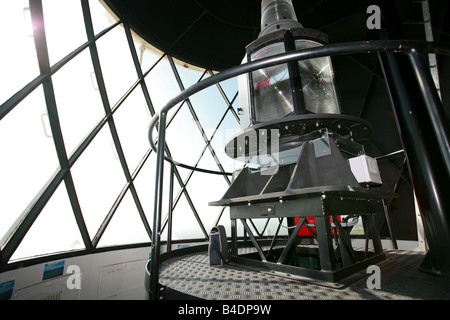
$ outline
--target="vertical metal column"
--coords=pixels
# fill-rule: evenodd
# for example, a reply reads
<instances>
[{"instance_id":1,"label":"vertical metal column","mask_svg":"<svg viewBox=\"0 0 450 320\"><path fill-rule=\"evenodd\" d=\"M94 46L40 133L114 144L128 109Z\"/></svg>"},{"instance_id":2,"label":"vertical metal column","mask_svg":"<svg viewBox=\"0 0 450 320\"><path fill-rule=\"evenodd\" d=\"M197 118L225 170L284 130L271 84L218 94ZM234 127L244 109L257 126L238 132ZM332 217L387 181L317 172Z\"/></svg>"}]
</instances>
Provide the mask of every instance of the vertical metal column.
<instances>
[{"instance_id":1,"label":"vertical metal column","mask_svg":"<svg viewBox=\"0 0 450 320\"><path fill-rule=\"evenodd\" d=\"M332 240L331 227L329 219L329 216L316 216L315 219L317 234L317 238L319 245L320 243L319 252L321 270L331 271L336 269L336 264L333 247Z\"/></svg>"},{"instance_id":2,"label":"vertical metal column","mask_svg":"<svg viewBox=\"0 0 450 320\"><path fill-rule=\"evenodd\" d=\"M435 101L425 97L436 93L435 87L430 88L427 81L423 81L429 71L423 70L423 66L415 57L409 56L419 82L419 87L425 100L425 106L411 96L417 92L416 87L409 88L403 77L409 77L408 70L400 69L396 58L393 53L388 52L384 55L380 55L380 60L389 94L391 83L394 90L390 96L400 136L403 144L409 170L422 216L426 237L430 248L421 269L434 273L450 275L450 225L450 199L446 189L450 182L449 176L444 158L435 133L439 134L446 134L437 125L434 128L426 109L436 107Z\"/></svg>"},{"instance_id":3,"label":"vertical metal column","mask_svg":"<svg viewBox=\"0 0 450 320\"><path fill-rule=\"evenodd\" d=\"M432 128L431 132L425 132L429 137L428 139L434 140L434 150L438 149L441 153L434 151L434 154L424 154L426 158L430 158L429 166L426 170L433 171L435 176L432 182L433 176L427 177L430 181L425 187L426 193L416 194L424 221L424 225L426 233L426 237L430 247L427 257L421 267L425 271L443 275L450 277L450 201L448 195L448 187L450 184L450 154L449 131L443 107L435 87L426 58L425 54L412 49L408 54L426 108L426 112L429 118L421 119L420 123L426 122L428 126ZM415 185L429 182L425 180L416 179L413 183Z\"/></svg>"},{"instance_id":4,"label":"vertical metal column","mask_svg":"<svg viewBox=\"0 0 450 320\"><path fill-rule=\"evenodd\" d=\"M416 51L412 49L408 55L412 64L414 73L418 82L423 99L424 100L427 112L430 118L435 137L438 142L443 159L447 169L447 174L450 174L450 152L449 131L448 124L444 110L437 91L434 88L434 82L428 66L426 53Z\"/></svg>"},{"instance_id":5,"label":"vertical metal column","mask_svg":"<svg viewBox=\"0 0 450 320\"><path fill-rule=\"evenodd\" d=\"M170 171L169 190L169 195L168 216L168 225L167 246L167 252L171 252L172 240L172 233L173 213L173 198L174 178L174 170L175 164L171 163Z\"/></svg>"},{"instance_id":6,"label":"vertical metal column","mask_svg":"<svg viewBox=\"0 0 450 320\"><path fill-rule=\"evenodd\" d=\"M159 130L157 150L156 175L154 208L153 227L150 268L150 297L153 301L159 299L159 275L160 253L161 229L161 220L163 196L163 183L165 142L167 113L163 111L159 116Z\"/></svg>"}]
</instances>

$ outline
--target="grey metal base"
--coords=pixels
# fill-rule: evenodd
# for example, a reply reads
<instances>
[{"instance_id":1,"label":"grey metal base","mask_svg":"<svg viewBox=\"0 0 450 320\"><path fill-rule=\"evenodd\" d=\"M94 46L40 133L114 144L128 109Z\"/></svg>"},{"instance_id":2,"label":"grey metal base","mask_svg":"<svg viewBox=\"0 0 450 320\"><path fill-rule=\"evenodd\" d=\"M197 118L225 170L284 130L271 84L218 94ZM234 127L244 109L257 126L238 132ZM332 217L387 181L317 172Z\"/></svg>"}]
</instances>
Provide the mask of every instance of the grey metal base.
<instances>
[{"instance_id":1,"label":"grey metal base","mask_svg":"<svg viewBox=\"0 0 450 320\"><path fill-rule=\"evenodd\" d=\"M369 274L364 271L359 272L346 279L347 283L342 282L334 287L330 283L293 277L286 274L249 268L232 263L221 267L209 266L208 254L204 251L172 256L161 263L159 282L165 289L167 298L185 299L192 298L211 300L317 300L373 300L450 299L450 279L437 276L419 271L419 267L425 256L422 252L393 250L385 252L387 259L379 263L381 289L369 289L367 285Z\"/></svg>"}]
</instances>

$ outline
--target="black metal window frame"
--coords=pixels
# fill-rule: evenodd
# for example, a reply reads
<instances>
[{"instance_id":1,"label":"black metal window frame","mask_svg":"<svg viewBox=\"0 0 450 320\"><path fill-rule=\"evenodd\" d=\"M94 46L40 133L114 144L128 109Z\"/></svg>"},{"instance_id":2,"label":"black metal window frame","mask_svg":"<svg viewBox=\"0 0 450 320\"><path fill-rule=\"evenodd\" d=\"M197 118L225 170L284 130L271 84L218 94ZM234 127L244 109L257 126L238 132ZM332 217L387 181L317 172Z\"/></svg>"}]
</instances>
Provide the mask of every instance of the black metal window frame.
<instances>
[{"instance_id":1,"label":"black metal window frame","mask_svg":"<svg viewBox=\"0 0 450 320\"><path fill-rule=\"evenodd\" d=\"M173 58L164 52L146 72L142 70L129 24L126 20L120 19L97 34L94 34L91 13L88 0L80 0L87 37L87 41L56 63L50 66L45 30L42 0L32 0L30 4L30 12L33 25L38 27L33 28L36 51L38 59L40 74L34 79L0 105L0 121L33 91L42 85L51 129L60 167L36 196L36 201L28 206L22 214L24 218L16 227L14 231L2 245L0 252L0 272L26 265L30 265L61 258L120 249L147 246L151 245L153 233L134 185L134 181L153 152L150 145L135 169L131 171L126 161L114 120L114 114L136 88L140 86L151 117L156 114L145 79L164 58L168 60L180 90L184 90L184 85L178 72ZM105 125L108 126L126 180L125 184L93 237L89 235L78 198L71 171L72 167ZM67 155L58 115L58 110L53 87L52 76L65 65L85 50L89 51L105 115L72 153L70 157ZM85 249L60 253L52 253L18 262L8 262L45 206L62 182L64 182L71 206ZM96 43L100 39L118 26L123 26L137 75L137 79L115 104L111 105L108 97ZM187 106L196 121L198 129L205 141L205 145L194 166L182 164L178 165L191 170L184 181L177 169L177 163L173 163L172 172L181 188L174 200L171 196L168 212L164 226L168 225L168 245L172 242L171 216L182 195L184 195L202 231L204 238L192 241L204 241L208 234L197 212L196 206L188 192L187 185L194 172L217 173L212 170L198 168L198 164L208 148L218 166L218 170L229 184L228 176L216 154L211 142L227 114L231 113L239 124L239 118L233 106L237 93L230 100L218 82L216 86L227 106L224 113L210 138L206 137L205 132L191 102L187 99L181 103L168 122L169 126L182 107ZM128 190L130 191L149 239L146 243L129 244L107 247L98 247L98 243ZM213 75L213 70L205 70L198 81L202 80L206 74ZM166 142L165 148L167 155L172 155ZM221 218L223 209L217 217L216 222ZM173 193L173 175L171 181Z\"/></svg>"}]
</instances>

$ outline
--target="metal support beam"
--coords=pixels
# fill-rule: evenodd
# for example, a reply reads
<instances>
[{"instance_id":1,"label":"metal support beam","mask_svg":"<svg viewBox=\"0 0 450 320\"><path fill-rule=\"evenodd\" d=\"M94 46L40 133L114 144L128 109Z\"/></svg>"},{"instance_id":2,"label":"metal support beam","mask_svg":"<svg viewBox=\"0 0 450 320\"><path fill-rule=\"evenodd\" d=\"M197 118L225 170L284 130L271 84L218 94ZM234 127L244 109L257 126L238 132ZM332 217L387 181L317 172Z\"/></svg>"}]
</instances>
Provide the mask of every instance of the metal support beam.
<instances>
[{"instance_id":1,"label":"metal support beam","mask_svg":"<svg viewBox=\"0 0 450 320\"><path fill-rule=\"evenodd\" d=\"M249 237L258 253L261 259L261 261L266 262L267 262L267 259L264 254L262 250L254 236L246 221L246 219L241 219L241 222L245 230L249 236Z\"/></svg>"},{"instance_id":2,"label":"metal support beam","mask_svg":"<svg viewBox=\"0 0 450 320\"><path fill-rule=\"evenodd\" d=\"M425 107L419 100L411 98L411 94L417 92L416 86L409 90L408 85L404 79L405 71L400 72L397 60L393 53L388 52L384 55L380 55L384 75L405 153L409 170L421 213L426 235L430 248L426 260L432 262L425 268L434 273L450 275L450 220L450 201L447 188L450 183L450 179L446 157L444 153L450 151L442 149L448 144L447 126L438 124L444 119L439 119L439 110L442 106L436 99L437 92L434 87L430 87L429 70L425 70L422 62L416 54L417 49L412 48L408 55L418 82L420 91L424 101Z\"/></svg>"},{"instance_id":3,"label":"metal support beam","mask_svg":"<svg viewBox=\"0 0 450 320\"><path fill-rule=\"evenodd\" d=\"M156 168L154 209L153 230L153 236L151 248L150 275L150 297L153 301L159 299L159 274L161 230L161 220L163 196L164 153L166 125L166 121L167 113L164 112L160 113L159 126L159 133Z\"/></svg>"}]
</instances>

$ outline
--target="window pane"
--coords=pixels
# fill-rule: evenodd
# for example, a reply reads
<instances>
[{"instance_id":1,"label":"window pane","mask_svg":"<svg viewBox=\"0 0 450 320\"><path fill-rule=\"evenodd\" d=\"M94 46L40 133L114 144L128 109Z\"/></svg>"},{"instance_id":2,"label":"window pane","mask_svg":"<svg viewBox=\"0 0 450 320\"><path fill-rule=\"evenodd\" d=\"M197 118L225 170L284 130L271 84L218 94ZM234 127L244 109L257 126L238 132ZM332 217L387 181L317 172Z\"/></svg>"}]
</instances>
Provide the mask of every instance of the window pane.
<instances>
[{"instance_id":1,"label":"window pane","mask_svg":"<svg viewBox=\"0 0 450 320\"><path fill-rule=\"evenodd\" d=\"M73 166L72 171L73 178L76 190L87 227L91 238L95 235L98 229L126 182L108 126L107 124L98 134Z\"/></svg>"},{"instance_id":2,"label":"window pane","mask_svg":"<svg viewBox=\"0 0 450 320\"><path fill-rule=\"evenodd\" d=\"M130 171L133 172L146 153L150 146L148 139L148 129L151 117L140 86L139 86L129 96L115 113L114 116L116 126Z\"/></svg>"},{"instance_id":3,"label":"window pane","mask_svg":"<svg viewBox=\"0 0 450 320\"><path fill-rule=\"evenodd\" d=\"M56 171L59 165L56 156L56 152L48 123L48 117L42 88L39 87L13 109L0 123L0 211L0 238L3 236L25 209L35 196L49 180Z\"/></svg>"},{"instance_id":4,"label":"window pane","mask_svg":"<svg viewBox=\"0 0 450 320\"><path fill-rule=\"evenodd\" d=\"M115 17L101 4L102 0L89 0L89 5L91 13L92 21L93 25L94 33L97 34L116 22Z\"/></svg>"},{"instance_id":5,"label":"window pane","mask_svg":"<svg viewBox=\"0 0 450 320\"><path fill-rule=\"evenodd\" d=\"M180 65L180 63L175 60L177 71L179 74L185 88L187 88L193 85L198 82L199 82L200 79L204 79L208 77L209 76L208 72L204 74L205 69L201 69L194 67L190 67L187 65Z\"/></svg>"},{"instance_id":6,"label":"window pane","mask_svg":"<svg viewBox=\"0 0 450 320\"><path fill-rule=\"evenodd\" d=\"M197 93L190 97L190 100L194 108L196 114L208 138L209 139L226 111L227 111L227 105L225 101L218 90L216 86L212 86Z\"/></svg>"},{"instance_id":7,"label":"window pane","mask_svg":"<svg viewBox=\"0 0 450 320\"><path fill-rule=\"evenodd\" d=\"M63 1L57 0L42 0L46 37L49 54L50 63L52 65L60 60L74 50L87 41L87 37L80 1L78 0L67 0Z\"/></svg>"},{"instance_id":8,"label":"window pane","mask_svg":"<svg viewBox=\"0 0 450 320\"><path fill-rule=\"evenodd\" d=\"M211 141L211 144L215 151L216 155L224 168L225 172L232 172L243 167L244 163L235 160L228 156L225 152L225 147L227 142L236 134L241 131L241 130L233 114L229 110L217 131Z\"/></svg>"},{"instance_id":9,"label":"window pane","mask_svg":"<svg viewBox=\"0 0 450 320\"><path fill-rule=\"evenodd\" d=\"M143 73L145 74L160 58L163 54L164 53L160 52L156 49L154 49L147 44L141 44L142 40L138 40L134 37L135 44L140 44L136 46L136 49L141 67Z\"/></svg>"},{"instance_id":10,"label":"window pane","mask_svg":"<svg viewBox=\"0 0 450 320\"><path fill-rule=\"evenodd\" d=\"M172 238L173 240L196 239L205 237L183 193L179 203L175 209L173 213L173 223ZM167 232L167 228L164 233L166 236ZM166 237L163 238L166 239Z\"/></svg>"},{"instance_id":11,"label":"window pane","mask_svg":"<svg viewBox=\"0 0 450 320\"><path fill-rule=\"evenodd\" d=\"M151 241L145 229L130 191L128 191L124 197L118 208L101 238L99 242L98 247L148 242ZM150 226L152 225L149 221Z\"/></svg>"},{"instance_id":12,"label":"window pane","mask_svg":"<svg viewBox=\"0 0 450 320\"><path fill-rule=\"evenodd\" d=\"M39 71L32 30L30 13L27 0L16 0L14 1L0 1L0 31L0 43L5 44L0 51L0 68L2 76L0 78L0 104L6 101L11 96L39 75Z\"/></svg>"},{"instance_id":13,"label":"window pane","mask_svg":"<svg viewBox=\"0 0 450 320\"><path fill-rule=\"evenodd\" d=\"M138 78L134 64L131 55L126 37L122 26L118 26L102 37L96 42L102 71L111 107L119 100Z\"/></svg>"},{"instance_id":14,"label":"window pane","mask_svg":"<svg viewBox=\"0 0 450 320\"><path fill-rule=\"evenodd\" d=\"M103 117L105 113L97 86L89 53L86 49L52 76L53 81L55 96L57 104L61 127L67 153L71 154L78 145Z\"/></svg>"},{"instance_id":15,"label":"window pane","mask_svg":"<svg viewBox=\"0 0 450 320\"><path fill-rule=\"evenodd\" d=\"M170 125L166 133L166 142L171 152L172 158L176 161L193 166L197 161L205 145L205 143L195 122L186 104L184 104Z\"/></svg>"},{"instance_id":16,"label":"window pane","mask_svg":"<svg viewBox=\"0 0 450 320\"><path fill-rule=\"evenodd\" d=\"M53 253L80 249L84 248L84 246L70 203L65 187L64 183L61 183L28 232L11 259L12 260Z\"/></svg>"},{"instance_id":17,"label":"window pane","mask_svg":"<svg viewBox=\"0 0 450 320\"><path fill-rule=\"evenodd\" d=\"M173 74L171 67L167 59L162 59L151 71L146 78L146 82L152 101L154 107L156 112L166 105L169 100L173 98L180 93L180 89Z\"/></svg>"},{"instance_id":18,"label":"window pane","mask_svg":"<svg viewBox=\"0 0 450 320\"><path fill-rule=\"evenodd\" d=\"M192 200L196 208L198 214L208 234L214 224L222 208L208 205L208 202L220 200L228 188L228 185L223 176L207 174L199 172L195 172L187 185L187 189ZM212 170L218 170L217 166L209 150L207 150L199 163L199 167Z\"/></svg>"}]
</instances>

